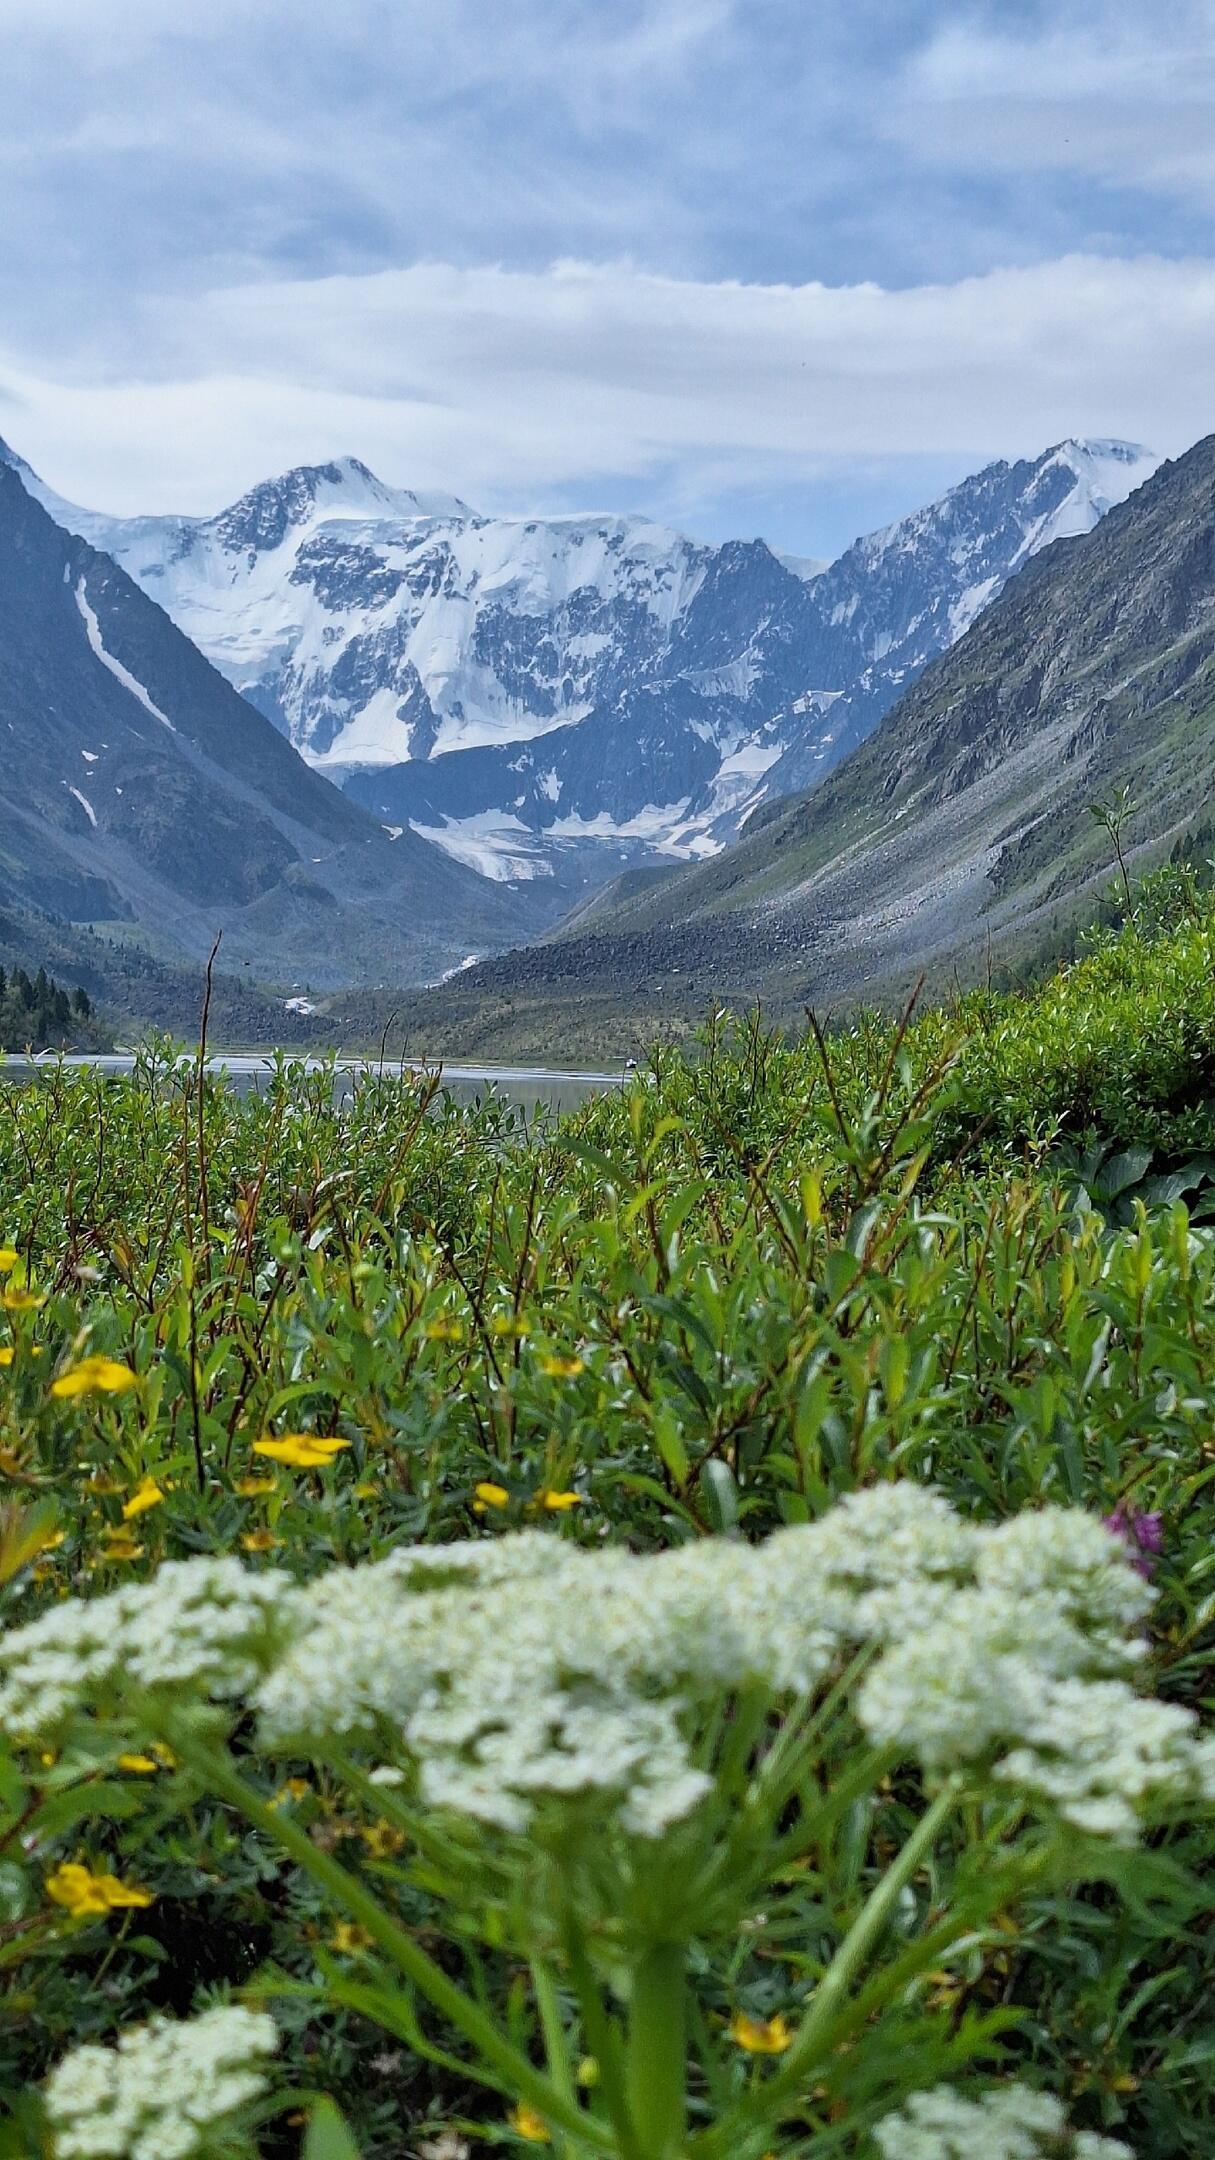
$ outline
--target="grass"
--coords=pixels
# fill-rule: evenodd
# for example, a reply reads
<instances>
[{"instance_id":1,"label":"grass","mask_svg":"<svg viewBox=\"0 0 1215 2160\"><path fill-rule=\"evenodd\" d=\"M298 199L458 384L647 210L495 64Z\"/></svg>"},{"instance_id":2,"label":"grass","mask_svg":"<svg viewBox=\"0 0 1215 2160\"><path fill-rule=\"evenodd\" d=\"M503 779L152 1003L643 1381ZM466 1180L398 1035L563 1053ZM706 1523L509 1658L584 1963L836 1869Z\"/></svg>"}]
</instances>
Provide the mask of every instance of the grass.
<instances>
[{"instance_id":1,"label":"grass","mask_svg":"<svg viewBox=\"0 0 1215 2160\"><path fill-rule=\"evenodd\" d=\"M431 1079L369 1076L339 1112L328 1075L280 1063L263 1093L242 1096L156 1050L129 1083L59 1069L0 1095L0 1243L10 1254L0 1318L0 1566L10 1618L153 1573L164 1558L228 1551L305 1576L412 1541L449 1541L539 1521L557 1538L651 1549L815 1519L844 1491L892 1477L935 1483L964 1513L989 1521L1050 1501L1162 1516L1164 1543L1148 1648L1153 1685L1199 1709L1210 1698L1215 1581L1215 1236L1200 1222L1215 1143L1215 912L1192 895L1102 938L1085 959L1023 992L976 992L899 1024L864 1015L828 1040L719 1021L689 1054L660 1049L635 1084L527 1131L500 1101L458 1110ZM269 1967L313 1985L331 1924L313 1888L215 1805L184 1821L157 1807L155 1776L101 1777L50 1813L37 1851L0 1827L0 2094L12 2096L80 2037L105 2036L155 2007L185 2010ZM965 1962L939 1980L934 2030L999 2011L988 2067L1011 2061L1148 2160L1206 2151L1215 2139L1215 2060L1202 2032L1215 1948L1193 1881L1211 1857L1207 1829L1164 1835L1116 1882L1025 1898L1009 1916L1008 1952ZM458 2116L468 2101L458 2075L407 2046L390 2049L354 2008L318 2015L302 1996L288 2015L290 2061L343 2101L365 2154L400 2152L401 2123ZM154 1886L155 1906L121 1920L72 1921L46 1900L46 1874L82 1852ZM327 1468L279 1466L251 1452L264 1435L301 1430L343 1442ZM130 1369L135 1385L64 1396L52 1384L92 1355ZM434 1909L423 1866L397 1882L401 1914L424 1938ZM323 1785L303 1805L317 1840L347 1836ZM775 1972L736 1953L765 2016L782 2006ZM483 1984L504 2002L520 1984L508 1957L487 1950Z\"/></svg>"}]
</instances>

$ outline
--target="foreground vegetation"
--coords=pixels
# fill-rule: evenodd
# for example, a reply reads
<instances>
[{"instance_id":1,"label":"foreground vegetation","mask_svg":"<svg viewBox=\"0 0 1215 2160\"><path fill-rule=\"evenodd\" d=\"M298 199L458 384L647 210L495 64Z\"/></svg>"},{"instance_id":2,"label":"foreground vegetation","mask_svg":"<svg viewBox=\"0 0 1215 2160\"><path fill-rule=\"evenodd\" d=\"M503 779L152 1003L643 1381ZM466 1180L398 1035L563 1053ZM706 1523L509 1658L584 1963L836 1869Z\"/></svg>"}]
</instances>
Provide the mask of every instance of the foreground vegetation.
<instances>
[{"instance_id":1,"label":"foreground vegetation","mask_svg":"<svg viewBox=\"0 0 1215 2160\"><path fill-rule=\"evenodd\" d=\"M815 2155L1187 2155L1215 2145L1208 1870L1215 1769L1202 1733L1215 1622L1215 1233L1204 1226L1215 1153L1215 916L1183 877L1164 876L1079 964L1034 989L791 1043L727 1023L563 1123L524 1132L498 1101L460 1112L428 1080L370 1078L339 1113L327 1077L281 1067L262 1094L240 1098L160 1053L127 1085L59 1072L0 1094L0 1457L5 1636L0 1637L0 2153L297 2152L318 2160L539 2146L639 2160ZM115 2038L156 2014L194 2021L109 2054Z\"/></svg>"}]
</instances>

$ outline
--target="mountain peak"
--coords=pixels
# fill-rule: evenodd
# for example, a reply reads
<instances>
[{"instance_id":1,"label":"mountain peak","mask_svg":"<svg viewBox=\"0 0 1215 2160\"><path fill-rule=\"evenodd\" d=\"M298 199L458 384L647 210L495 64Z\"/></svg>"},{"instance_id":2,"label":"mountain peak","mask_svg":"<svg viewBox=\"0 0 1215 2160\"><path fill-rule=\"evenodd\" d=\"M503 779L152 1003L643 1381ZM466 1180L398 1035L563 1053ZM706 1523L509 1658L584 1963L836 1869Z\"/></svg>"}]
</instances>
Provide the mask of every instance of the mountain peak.
<instances>
[{"instance_id":1,"label":"mountain peak","mask_svg":"<svg viewBox=\"0 0 1215 2160\"><path fill-rule=\"evenodd\" d=\"M391 488L380 480L361 459L348 454L322 464L300 466L258 484L212 522L224 545L260 552L279 548L292 530L315 521L338 518L419 520L445 518L468 520L474 513L455 496Z\"/></svg>"}]
</instances>

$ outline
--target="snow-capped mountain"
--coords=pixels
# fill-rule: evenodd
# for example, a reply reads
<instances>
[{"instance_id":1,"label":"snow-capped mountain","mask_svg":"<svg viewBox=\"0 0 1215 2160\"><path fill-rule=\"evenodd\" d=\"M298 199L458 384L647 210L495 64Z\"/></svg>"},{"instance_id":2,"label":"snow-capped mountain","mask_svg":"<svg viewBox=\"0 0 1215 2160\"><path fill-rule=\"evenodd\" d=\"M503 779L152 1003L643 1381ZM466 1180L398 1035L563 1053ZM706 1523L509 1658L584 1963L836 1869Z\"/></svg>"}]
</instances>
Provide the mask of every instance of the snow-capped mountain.
<instances>
[{"instance_id":1,"label":"snow-capped mountain","mask_svg":"<svg viewBox=\"0 0 1215 2160\"><path fill-rule=\"evenodd\" d=\"M455 499L388 488L352 457L267 481L217 517L110 519L66 505L9 456L55 519L110 553L309 762L338 781L385 824L413 824L456 856L500 878L524 879L599 857L592 878L612 874L624 857L715 853L760 799L811 783L868 731L922 666L959 636L1022 562L1054 538L1086 531L1155 467L1151 454L1123 443L1065 443L1035 461L990 466L917 515L855 544L832 566L777 556L761 540L707 546L637 516L487 519Z\"/></svg>"}]
</instances>

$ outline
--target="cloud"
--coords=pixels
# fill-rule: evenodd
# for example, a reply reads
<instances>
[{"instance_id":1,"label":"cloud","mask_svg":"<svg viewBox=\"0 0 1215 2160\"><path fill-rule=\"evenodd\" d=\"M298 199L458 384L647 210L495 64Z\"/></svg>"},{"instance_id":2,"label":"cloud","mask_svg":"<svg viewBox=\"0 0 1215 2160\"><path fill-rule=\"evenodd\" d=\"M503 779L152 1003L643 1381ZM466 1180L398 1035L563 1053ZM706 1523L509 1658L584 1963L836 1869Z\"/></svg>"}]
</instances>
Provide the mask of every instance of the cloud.
<instances>
[{"instance_id":1,"label":"cloud","mask_svg":"<svg viewBox=\"0 0 1215 2160\"><path fill-rule=\"evenodd\" d=\"M1215 203L1215 136L1210 125L1215 91L1215 7L1210 0L1176 0L1163 17L1144 10L1137 0L1105 0L1097 6L1061 0L1044 23L1019 23L1006 10L990 21L974 16L944 20L907 63L898 97L887 110L886 129L929 163L978 170L1063 171L1089 175L1118 190L1151 190L1193 200L1206 209Z\"/></svg>"},{"instance_id":2,"label":"cloud","mask_svg":"<svg viewBox=\"0 0 1215 2160\"><path fill-rule=\"evenodd\" d=\"M1173 453L1213 425L1209 362L1215 346L1215 264L1081 256L908 289L678 280L619 265L558 264L543 273L434 264L365 276L251 284L140 312L121 355L70 379L0 364L0 426L60 490L114 510L218 506L269 470L352 449L397 482L450 488L489 507L532 505L633 481L639 499L807 480L848 462L1029 454L1070 433L1124 434Z\"/></svg>"}]
</instances>

